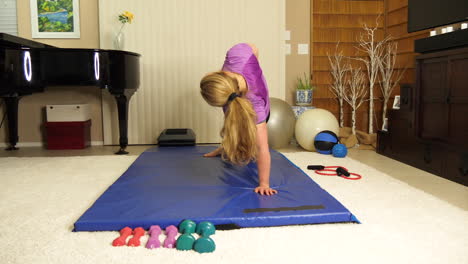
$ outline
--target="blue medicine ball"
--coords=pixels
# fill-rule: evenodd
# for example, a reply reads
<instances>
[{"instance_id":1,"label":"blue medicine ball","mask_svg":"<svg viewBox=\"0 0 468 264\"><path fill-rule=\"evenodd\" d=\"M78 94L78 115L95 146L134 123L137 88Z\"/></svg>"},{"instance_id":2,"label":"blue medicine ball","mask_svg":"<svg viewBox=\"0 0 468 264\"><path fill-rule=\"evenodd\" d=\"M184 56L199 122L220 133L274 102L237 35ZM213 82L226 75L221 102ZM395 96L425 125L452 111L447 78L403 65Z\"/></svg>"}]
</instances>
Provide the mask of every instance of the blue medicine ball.
<instances>
[{"instance_id":1,"label":"blue medicine ball","mask_svg":"<svg viewBox=\"0 0 468 264\"><path fill-rule=\"evenodd\" d=\"M332 153L334 157L342 158L346 156L347 154L347 149L345 145L343 144L336 144L332 149Z\"/></svg>"},{"instance_id":2,"label":"blue medicine ball","mask_svg":"<svg viewBox=\"0 0 468 264\"><path fill-rule=\"evenodd\" d=\"M334 132L327 130L326 130L317 134L314 140L314 146L318 153L325 154L330 154L332 153L332 149L339 141L337 136Z\"/></svg>"}]
</instances>

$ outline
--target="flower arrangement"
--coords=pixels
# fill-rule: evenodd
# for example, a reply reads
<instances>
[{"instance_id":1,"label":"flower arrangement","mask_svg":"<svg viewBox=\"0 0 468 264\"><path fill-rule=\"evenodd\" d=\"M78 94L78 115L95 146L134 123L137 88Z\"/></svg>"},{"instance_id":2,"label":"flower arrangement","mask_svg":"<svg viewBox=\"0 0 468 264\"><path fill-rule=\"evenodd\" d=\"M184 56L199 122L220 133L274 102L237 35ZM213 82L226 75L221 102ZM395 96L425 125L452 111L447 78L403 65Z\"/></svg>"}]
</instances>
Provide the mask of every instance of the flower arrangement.
<instances>
[{"instance_id":1,"label":"flower arrangement","mask_svg":"<svg viewBox=\"0 0 468 264\"><path fill-rule=\"evenodd\" d=\"M134 18L134 14L128 11L126 11L118 15L118 19L122 24L119 31L119 35L122 32L123 28L124 27L126 23L132 23L132 22Z\"/></svg>"},{"instance_id":2,"label":"flower arrangement","mask_svg":"<svg viewBox=\"0 0 468 264\"><path fill-rule=\"evenodd\" d=\"M128 11L124 11L124 12L118 15L118 19L121 24L122 24L118 32L115 37L114 42L114 44L115 48L119 49L123 49L124 47L123 30L124 26L128 23L132 23L132 22L134 18L134 14Z\"/></svg>"},{"instance_id":3,"label":"flower arrangement","mask_svg":"<svg viewBox=\"0 0 468 264\"><path fill-rule=\"evenodd\" d=\"M128 23L132 23L132 22L134 18L134 14L128 11L126 11L118 15L118 17L119 21L123 24Z\"/></svg>"}]
</instances>

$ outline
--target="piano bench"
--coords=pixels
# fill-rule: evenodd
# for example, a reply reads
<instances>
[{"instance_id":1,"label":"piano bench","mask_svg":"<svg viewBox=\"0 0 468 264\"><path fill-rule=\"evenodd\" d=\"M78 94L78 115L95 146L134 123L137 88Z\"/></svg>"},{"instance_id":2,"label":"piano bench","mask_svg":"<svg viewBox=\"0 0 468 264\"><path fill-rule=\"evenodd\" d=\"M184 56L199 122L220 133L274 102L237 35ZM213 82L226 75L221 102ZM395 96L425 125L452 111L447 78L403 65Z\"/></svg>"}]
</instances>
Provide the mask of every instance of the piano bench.
<instances>
[{"instance_id":1,"label":"piano bench","mask_svg":"<svg viewBox=\"0 0 468 264\"><path fill-rule=\"evenodd\" d=\"M86 121L64 122L46 122L47 144L47 149L59 150L68 149L81 149L85 148L89 146L91 141L90 131L91 123L91 119Z\"/></svg>"}]
</instances>

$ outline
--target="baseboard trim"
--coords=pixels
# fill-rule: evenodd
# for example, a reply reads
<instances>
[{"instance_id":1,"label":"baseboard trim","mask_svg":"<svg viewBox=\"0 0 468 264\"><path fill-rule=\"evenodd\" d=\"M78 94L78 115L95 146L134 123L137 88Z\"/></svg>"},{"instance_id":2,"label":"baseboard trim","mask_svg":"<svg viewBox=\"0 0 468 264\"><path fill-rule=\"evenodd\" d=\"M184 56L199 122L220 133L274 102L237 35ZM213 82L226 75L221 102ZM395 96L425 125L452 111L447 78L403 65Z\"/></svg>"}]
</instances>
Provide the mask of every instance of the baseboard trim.
<instances>
[{"instance_id":1,"label":"baseboard trim","mask_svg":"<svg viewBox=\"0 0 468 264\"><path fill-rule=\"evenodd\" d=\"M46 146L46 143L44 142L18 142L16 146L17 147L42 147ZM91 141L91 146L104 146L104 141ZM0 147L7 147L10 145L7 143L0 143Z\"/></svg>"}]
</instances>

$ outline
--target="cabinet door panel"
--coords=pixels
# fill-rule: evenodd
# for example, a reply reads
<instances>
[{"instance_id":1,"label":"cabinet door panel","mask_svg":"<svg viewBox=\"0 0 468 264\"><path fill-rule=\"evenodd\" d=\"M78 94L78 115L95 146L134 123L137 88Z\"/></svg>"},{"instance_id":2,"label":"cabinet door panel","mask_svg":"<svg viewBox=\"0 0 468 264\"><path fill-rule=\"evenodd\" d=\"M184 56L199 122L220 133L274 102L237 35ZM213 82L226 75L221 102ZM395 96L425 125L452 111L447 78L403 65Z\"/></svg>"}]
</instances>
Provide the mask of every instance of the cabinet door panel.
<instances>
[{"instance_id":1,"label":"cabinet door panel","mask_svg":"<svg viewBox=\"0 0 468 264\"><path fill-rule=\"evenodd\" d=\"M447 77L448 61L447 56L443 58L427 59L422 61L420 65L420 85L419 98L420 102L419 113L420 117L418 134L421 138L428 139L436 139L443 140L448 134L448 121L447 114L448 116L447 97Z\"/></svg>"},{"instance_id":2,"label":"cabinet door panel","mask_svg":"<svg viewBox=\"0 0 468 264\"><path fill-rule=\"evenodd\" d=\"M423 101L445 101L446 96L447 78L447 59L431 59L429 60L425 60L421 65L421 81L420 94Z\"/></svg>"},{"instance_id":3,"label":"cabinet door panel","mask_svg":"<svg viewBox=\"0 0 468 264\"><path fill-rule=\"evenodd\" d=\"M467 71L468 67L468 53L464 53L462 54L456 55L449 57L449 87L447 103L449 108L448 111L448 126L449 126L447 142L449 142L464 147L468 146L468 75Z\"/></svg>"},{"instance_id":4,"label":"cabinet door panel","mask_svg":"<svg viewBox=\"0 0 468 264\"><path fill-rule=\"evenodd\" d=\"M465 100L465 103L468 103L468 54L464 54L464 56L459 56L451 59L450 64L450 96L453 97Z\"/></svg>"},{"instance_id":5,"label":"cabinet door panel","mask_svg":"<svg viewBox=\"0 0 468 264\"><path fill-rule=\"evenodd\" d=\"M449 142L458 145L456 146L468 147L468 104L459 104L455 103L450 105L449 124L449 134L447 140Z\"/></svg>"},{"instance_id":6,"label":"cabinet door panel","mask_svg":"<svg viewBox=\"0 0 468 264\"><path fill-rule=\"evenodd\" d=\"M420 137L427 139L444 139L448 136L447 121L447 105L444 103L422 103L421 108L421 118Z\"/></svg>"}]
</instances>

